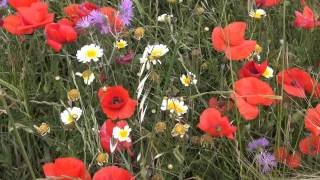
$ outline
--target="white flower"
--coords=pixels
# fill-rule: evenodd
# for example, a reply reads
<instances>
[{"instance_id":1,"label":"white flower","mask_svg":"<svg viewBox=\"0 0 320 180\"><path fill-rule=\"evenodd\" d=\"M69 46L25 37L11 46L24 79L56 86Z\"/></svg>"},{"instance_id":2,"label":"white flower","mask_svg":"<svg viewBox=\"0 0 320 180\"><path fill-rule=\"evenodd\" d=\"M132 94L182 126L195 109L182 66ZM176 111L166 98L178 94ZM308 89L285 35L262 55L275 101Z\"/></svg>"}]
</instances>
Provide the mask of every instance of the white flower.
<instances>
[{"instance_id":1,"label":"white flower","mask_svg":"<svg viewBox=\"0 0 320 180\"><path fill-rule=\"evenodd\" d=\"M89 70L85 70L83 73L77 72L74 74L76 75L83 78L85 84L88 85L89 85L94 81L95 77L94 73Z\"/></svg>"},{"instance_id":2,"label":"white flower","mask_svg":"<svg viewBox=\"0 0 320 180\"><path fill-rule=\"evenodd\" d=\"M163 14L157 17L157 19L158 22L166 22L170 23L172 18L173 18L173 15Z\"/></svg>"},{"instance_id":3,"label":"white flower","mask_svg":"<svg viewBox=\"0 0 320 180\"><path fill-rule=\"evenodd\" d=\"M80 108L76 107L71 107L73 108L68 108L61 113L60 116L62 122L66 125L70 124L76 121L78 121L82 114L82 110Z\"/></svg>"},{"instance_id":4,"label":"white flower","mask_svg":"<svg viewBox=\"0 0 320 180\"><path fill-rule=\"evenodd\" d=\"M103 49L101 49L98 45L92 44L88 45L83 46L80 50L78 50L76 55L79 62L86 63L93 61L96 62L103 56Z\"/></svg>"},{"instance_id":5,"label":"white flower","mask_svg":"<svg viewBox=\"0 0 320 180\"><path fill-rule=\"evenodd\" d=\"M263 77L268 78L268 79L273 77L273 73L274 71L271 67L267 66L267 67L263 74L262 75Z\"/></svg>"},{"instance_id":6,"label":"white flower","mask_svg":"<svg viewBox=\"0 0 320 180\"><path fill-rule=\"evenodd\" d=\"M128 45L126 41L121 39L115 43L115 47L118 49L122 49L126 47Z\"/></svg>"},{"instance_id":7,"label":"white flower","mask_svg":"<svg viewBox=\"0 0 320 180\"><path fill-rule=\"evenodd\" d=\"M187 75L183 74L180 78L181 83L185 86L187 87L191 85L192 83L192 85L196 85L197 83L196 75L190 72L188 72Z\"/></svg>"},{"instance_id":8,"label":"white flower","mask_svg":"<svg viewBox=\"0 0 320 180\"><path fill-rule=\"evenodd\" d=\"M158 45L149 45L146 47L142 56L140 59L140 63L143 64L147 63L146 64L146 68L149 70L151 66L152 65L156 65L157 63L161 64L160 58L166 54L169 50L166 45L160 44Z\"/></svg>"},{"instance_id":9,"label":"white flower","mask_svg":"<svg viewBox=\"0 0 320 180\"><path fill-rule=\"evenodd\" d=\"M119 126L118 128L117 126L113 128L113 133L112 131L113 138L118 140L118 141L122 142L126 141L127 142L131 142L131 138L128 136L130 136L131 128L130 129L128 125L126 125L122 130Z\"/></svg>"},{"instance_id":10,"label":"white flower","mask_svg":"<svg viewBox=\"0 0 320 180\"><path fill-rule=\"evenodd\" d=\"M184 101L177 98L170 98L164 97L163 101L162 102L161 109L162 111L166 111L167 110L171 112L169 113L175 113L179 116L186 113L188 110L188 106L184 104Z\"/></svg>"},{"instance_id":11,"label":"white flower","mask_svg":"<svg viewBox=\"0 0 320 180\"><path fill-rule=\"evenodd\" d=\"M260 19L266 16L266 11L262 9L255 9L257 10L252 10L249 12L249 16L256 19Z\"/></svg>"}]
</instances>

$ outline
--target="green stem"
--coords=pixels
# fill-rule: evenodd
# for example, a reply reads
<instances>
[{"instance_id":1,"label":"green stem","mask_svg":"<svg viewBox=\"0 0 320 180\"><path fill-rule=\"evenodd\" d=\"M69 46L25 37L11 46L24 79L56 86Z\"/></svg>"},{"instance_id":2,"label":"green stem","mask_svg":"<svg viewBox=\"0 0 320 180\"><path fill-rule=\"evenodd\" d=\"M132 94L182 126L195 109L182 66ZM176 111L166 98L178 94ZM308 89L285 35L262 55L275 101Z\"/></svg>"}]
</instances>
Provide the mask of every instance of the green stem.
<instances>
[{"instance_id":1,"label":"green stem","mask_svg":"<svg viewBox=\"0 0 320 180\"><path fill-rule=\"evenodd\" d=\"M13 117L12 116L7 104L6 100L5 100L3 92L0 92L0 98L5 110L6 110L7 113L9 118L9 124L11 124L12 125L14 134L17 140L18 144L20 147L21 152L24 159L27 164L28 167L33 180L36 180L36 177L34 172L32 166L25 149L18 131L16 128Z\"/></svg>"}]
</instances>

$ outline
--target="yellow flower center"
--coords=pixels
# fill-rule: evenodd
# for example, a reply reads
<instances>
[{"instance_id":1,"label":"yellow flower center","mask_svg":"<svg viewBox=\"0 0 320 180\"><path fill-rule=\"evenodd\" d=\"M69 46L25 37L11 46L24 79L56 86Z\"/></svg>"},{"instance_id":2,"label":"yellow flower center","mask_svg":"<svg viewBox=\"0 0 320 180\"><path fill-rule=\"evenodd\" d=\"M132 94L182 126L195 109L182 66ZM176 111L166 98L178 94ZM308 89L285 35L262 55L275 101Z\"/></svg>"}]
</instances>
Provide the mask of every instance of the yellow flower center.
<instances>
[{"instance_id":1,"label":"yellow flower center","mask_svg":"<svg viewBox=\"0 0 320 180\"><path fill-rule=\"evenodd\" d=\"M177 124L175 128L176 135L177 134L181 135L185 134L186 130L184 126L185 125L180 124Z\"/></svg>"},{"instance_id":2,"label":"yellow flower center","mask_svg":"<svg viewBox=\"0 0 320 180\"><path fill-rule=\"evenodd\" d=\"M84 81L88 81L92 73L90 70L85 70L82 74L82 76L84 80Z\"/></svg>"},{"instance_id":3,"label":"yellow flower center","mask_svg":"<svg viewBox=\"0 0 320 180\"><path fill-rule=\"evenodd\" d=\"M116 47L119 49L125 48L127 44L125 41L119 41L117 42L116 43Z\"/></svg>"},{"instance_id":4,"label":"yellow flower center","mask_svg":"<svg viewBox=\"0 0 320 180\"><path fill-rule=\"evenodd\" d=\"M169 101L167 106L169 110L173 110L177 113L183 113L184 111L183 106L182 108L180 104L179 106L179 104L172 101Z\"/></svg>"},{"instance_id":5,"label":"yellow flower center","mask_svg":"<svg viewBox=\"0 0 320 180\"><path fill-rule=\"evenodd\" d=\"M260 45L256 44L255 48L255 52L258 54L260 54L261 53L263 49Z\"/></svg>"},{"instance_id":6,"label":"yellow flower center","mask_svg":"<svg viewBox=\"0 0 320 180\"><path fill-rule=\"evenodd\" d=\"M89 49L86 53L86 56L89 58L95 58L97 55L97 51L93 49Z\"/></svg>"},{"instance_id":7,"label":"yellow flower center","mask_svg":"<svg viewBox=\"0 0 320 180\"><path fill-rule=\"evenodd\" d=\"M69 115L67 119L67 124L69 124L73 122L74 122L75 119L77 119L78 115L74 113L69 113Z\"/></svg>"},{"instance_id":8,"label":"yellow flower center","mask_svg":"<svg viewBox=\"0 0 320 180\"><path fill-rule=\"evenodd\" d=\"M268 68L267 67L263 74L264 77L270 77L272 75L270 69Z\"/></svg>"},{"instance_id":9,"label":"yellow flower center","mask_svg":"<svg viewBox=\"0 0 320 180\"><path fill-rule=\"evenodd\" d=\"M188 84L187 85L191 84L191 78L190 77L187 77L183 78L183 80L184 84Z\"/></svg>"},{"instance_id":10,"label":"yellow flower center","mask_svg":"<svg viewBox=\"0 0 320 180\"><path fill-rule=\"evenodd\" d=\"M126 138L130 135L129 134L128 130L123 130L125 129L119 131L119 136L122 138Z\"/></svg>"},{"instance_id":11,"label":"yellow flower center","mask_svg":"<svg viewBox=\"0 0 320 180\"><path fill-rule=\"evenodd\" d=\"M163 52L163 50L161 49L154 49L153 51L152 49L151 56L152 57L155 59L158 59L162 56Z\"/></svg>"}]
</instances>

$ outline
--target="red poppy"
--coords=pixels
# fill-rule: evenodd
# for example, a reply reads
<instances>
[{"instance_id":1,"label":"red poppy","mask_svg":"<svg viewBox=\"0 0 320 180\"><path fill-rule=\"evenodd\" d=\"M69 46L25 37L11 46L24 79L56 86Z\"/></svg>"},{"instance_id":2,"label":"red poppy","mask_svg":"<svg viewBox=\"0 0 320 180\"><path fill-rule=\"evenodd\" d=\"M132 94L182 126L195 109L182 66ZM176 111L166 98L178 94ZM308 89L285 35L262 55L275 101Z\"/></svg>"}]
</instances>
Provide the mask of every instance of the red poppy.
<instances>
[{"instance_id":1,"label":"red poppy","mask_svg":"<svg viewBox=\"0 0 320 180\"><path fill-rule=\"evenodd\" d=\"M107 166L109 167L105 167L96 172L93 177L93 180L134 180L135 178L130 172L124 169L120 168L116 166Z\"/></svg>"},{"instance_id":2,"label":"red poppy","mask_svg":"<svg viewBox=\"0 0 320 180\"><path fill-rule=\"evenodd\" d=\"M108 17L108 21L110 24L112 32L113 31L118 32L122 30L120 29L122 29L124 25L120 18L117 15L120 13L117 10L111 7L102 7L101 9L100 7L100 12L106 16Z\"/></svg>"},{"instance_id":3,"label":"red poppy","mask_svg":"<svg viewBox=\"0 0 320 180\"><path fill-rule=\"evenodd\" d=\"M39 2L39 0L8 0L8 2L12 7L16 9L20 7L26 7L31 6L32 3Z\"/></svg>"},{"instance_id":4,"label":"red poppy","mask_svg":"<svg viewBox=\"0 0 320 180\"><path fill-rule=\"evenodd\" d=\"M229 111L233 108L233 102L231 100L223 101L219 100L218 102L217 98L213 97L211 98L210 98L208 103L210 108L214 108L216 109L221 113L223 113Z\"/></svg>"},{"instance_id":5,"label":"red poppy","mask_svg":"<svg viewBox=\"0 0 320 180\"><path fill-rule=\"evenodd\" d=\"M301 140L300 139L299 145L300 151L305 154L313 156L320 154L320 136L310 136L305 138Z\"/></svg>"},{"instance_id":6,"label":"red poppy","mask_svg":"<svg viewBox=\"0 0 320 180\"><path fill-rule=\"evenodd\" d=\"M304 122L306 129L307 129L312 132L313 135L318 136L320 135L320 104L319 104L315 107L317 108L311 108L307 110L306 116Z\"/></svg>"},{"instance_id":7,"label":"red poppy","mask_svg":"<svg viewBox=\"0 0 320 180\"><path fill-rule=\"evenodd\" d=\"M100 133L101 145L104 150L109 153L111 153L111 142L113 130L114 127L118 127L123 129L128 123L125 121L120 121L115 124L113 123L111 119L107 119L101 127L100 129ZM133 155L133 153L131 149L132 145L132 142L122 141L123 142L118 141L117 143L116 141L116 150L121 151L127 150L127 152L131 155Z\"/></svg>"},{"instance_id":8,"label":"red poppy","mask_svg":"<svg viewBox=\"0 0 320 180\"><path fill-rule=\"evenodd\" d=\"M46 177L48 178L52 177L52 179L67 180L71 178L85 180L89 180L92 178L91 177L82 161L76 158L71 157L67 157L65 158L57 158L54 163L47 163L43 166L43 170Z\"/></svg>"},{"instance_id":9,"label":"red poppy","mask_svg":"<svg viewBox=\"0 0 320 180\"><path fill-rule=\"evenodd\" d=\"M296 152L292 153L293 154L288 154L286 147L281 147L277 148L274 154L278 161L284 164L290 168L294 169L299 167L301 162L301 157L300 153Z\"/></svg>"},{"instance_id":10,"label":"red poppy","mask_svg":"<svg viewBox=\"0 0 320 180\"><path fill-rule=\"evenodd\" d=\"M5 29L12 34L16 35L31 34L33 33L33 29L32 28L28 29L21 29L20 27L26 26L25 25L25 23L23 21L21 16L19 15L10 15L3 19L3 28Z\"/></svg>"},{"instance_id":11,"label":"red poppy","mask_svg":"<svg viewBox=\"0 0 320 180\"><path fill-rule=\"evenodd\" d=\"M234 133L236 132L237 128L231 125L227 116L221 116L221 114L217 109L213 108L209 108L202 112L202 113L200 117L200 121L197 126L199 128L203 131L207 133L212 136L220 137L225 136L228 138L233 140L234 138Z\"/></svg>"},{"instance_id":12,"label":"red poppy","mask_svg":"<svg viewBox=\"0 0 320 180\"><path fill-rule=\"evenodd\" d=\"M64 43L68 43L75 42L77 38L77 34L73 27L69 25L68 26L66 21L61 21L57 23L51 23L46 25L45 28L45 33L47 41L47 44L51 47L52 47L55 52L60 52L61 49Z\"/></svg>"},{"instance_id":13,"label":"red poppy","mask_svg":"<svg viewBox=\"0 0 320 180\"><path fill-rule=\"evenodd\" d=\"M65 14L69 17L75 22L76 22L81 18L87 16L93 10L99 9L98 8L96 4L89 2L85 2L81 4L72 4L64 8L64 10Z\"/></svg>"},{"instance_id":14,"label":"red poppy","mask_svg":"<svg viewBox=\"0 0 320 180\"><path fill-rule=\"evenodd\" d=\"M294 169L300 167L301 161L301 156L299 152L296 152L292 154L287 157L286 161L286 165L290 168Z\"/></svg>"},{"instance_id":15,"label":"red poppy","mask_svg":"<svg viewBox=\"0 0 320 180\"><path fill-rule=\"evenodd\" d=\"M295 21L293 23L294 26L298 28L309 29L311 29L319 25L320 22L316 20L313 11L307 6L305 6L303 12L295 11Z\"/></svg>"},{"instance_id":16,"label":"red poppy","mask_svg":"<svg viewBox=\"0 0 320 180\"><path fill-rule=\"evenodd\" d=\"M137 103L137 101L130 98L127 90L121 86L114 86L112 87L100 88L98 95L100 99L100 103L103 110L107 117L113 119L111 120L119 119L123 119L130 118L134 113Z\"/></svg>"},{"instance_id":17,"label":"red poppy","mask_svg":"<svg viewBox=\"0 0 320 180\"><path fill-rule=\"evenodd\" d=\"M259 112L258 105L271 106L274 100L270 97L275 95L270 85L254 77L246 77L248 78L243 78L235 82L234 86L235 88L235 93L230 96L236 101L237 107L242 117L247 120L252 120L256 118L258 116Z\"/></svg>"},{"instance_id":18,"label":"red poppy","mask_svg":"<svg viewBox=\"0 0 320 180\"><path fill-rule=\"evenodd\" d=\"M260 7L271 7L277 5L282 1L280 0L256 0L256 5Z\"/></svg>"},{"instance_id":19,"label":"red poppy","mask_svg":"<svg viewBox=\"0 0 320 180\"><path fill-rule=\"evenodd\" d=\"M249 77L253 77L260 78L265 71L267 67L268 63L266 59L262 64L259 64L253 61L249 61L240 69L239 74L240 78Z\"/></svg>"},{"instance_id":20,"label":"red poppy","mask_svg":"<svg viewBox=\"0 0 320 180\"><path fill-rule=\"evenodd\" d=\"M288 155L288 152L286 148L282 146L282 147L277 148L274 154L278 161L283 162L285 162Z\"/></svg>"},{"instance_id":21,"label":"red poppy","mask_svg":"<svg viewBox=\"0 0 320 180\"><path fill-rule=\"evenodd\" d=\"M212 45L215 50L219 52L223 51L228 59L233 60L239 60L247 58L255 49L256 43L256 41L250 40L245 40L244 38L245 34L246 24L245 22L234 22L225 27L225 28L219 27L221 26L213 28L212 37Z\"/></svg>"},{"instance_id":22,"label":"red poppy","mask_svg":"<svg viewBox=\"0 0 320 180\"><path fill-rule=\"evenodd\" d=\"M293 68L283 71L279 72L278 75L278 84L282 84L282 80L283 82L283 88L285 92L293 96L302 98L306 98L306 96L305 92L311 93L313 90L313 80L311 76L306 72L298 68Z\"/></svg>"}]
</instances>

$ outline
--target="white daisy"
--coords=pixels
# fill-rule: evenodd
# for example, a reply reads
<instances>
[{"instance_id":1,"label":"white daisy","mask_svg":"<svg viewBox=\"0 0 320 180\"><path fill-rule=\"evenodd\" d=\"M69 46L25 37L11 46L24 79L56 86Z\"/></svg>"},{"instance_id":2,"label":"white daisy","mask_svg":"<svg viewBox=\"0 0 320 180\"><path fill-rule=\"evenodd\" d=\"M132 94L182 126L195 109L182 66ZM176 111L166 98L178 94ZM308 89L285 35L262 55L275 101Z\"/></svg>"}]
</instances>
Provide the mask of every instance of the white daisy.
<instances>
[{"instance_id":1,"label":"white daisy","mask_svg":"<svg viewBox=\"0 0 320 180\"><path fill-rule=\"evenodd\" d=\"M94 81L95 77L94 73L89 70L85 70L84 72L80 73L81 72L76 72L75 75L76 75L83 78L85 84L88 85L89 85Z\"/></svg>"},{"instance_id":2,"label":"white daisy","mask_svg":"<svg viewBox=\"0 0 320 180\"><path fill-rule=\"evenodd\" d=\"M131 128L130 129L128 125L126 125L122 130L119 126L118 128L117 126L113 128L113 133L112 131L113 138L118 140L118 141L122 142L126 141L127 142L131 142L131 138L128 136L130 136Z\"/></svg>"},{"instance_id":3,"label":"white daisy","mask_svg":"<svg viewBox=\"0 0 320 180\"><path fill-rule=\"evenodd\" d=\"M263 74L261 75L264 77L268 79L273 77L273 73L274 71L271 67L267 66L267 67Z\"/></svg>"},{"instance_id":4,"label":"white daisy","mask_svg":"<svg viewBox=\"0 0 320 180\"><path fill-rule=\"evenodd\" d=\"M160 44L158 45L149 45L146 47L142 56L140 59L140 63L142 64L146 64L146 68L149 70L151 66L152 65L156 65L157 63L161 64L160 58L166 54L169 50L166 45Z\"/></svg>"},{"instance_id":5,"label":"white daisy","mask_svg":"<svg viewBox=\"0 0 320 180\"><path fill-rule=\"evenodd\" d=\"M103 56L103 49L101 49L98 45L92 44L88 45L83 46L80 50L78 50L76 55L79 62L86 63L93 61L96 62Z\"/></svg>"},{"instance_id":6,"label":"white daisy","mask_svg":"<svg viewBox=\"0 0 320 180\"><path fill-rule=\"evenodd\" d=\"M257 10L252 10L249 12L249 16L256 19L260 19L266 16L266 11L262 9L255 9Z\"/></svg>"},{"instance_id":7,"label":"white daisy","mask_svg":"<svg viewBox=\"0 0 320 180\"><path fill-rule=\"evenodd\" d=\"M193 85L197 84L197 82L196 75L190 72L188 72L187 75L183 74L180 78L181 83L185 86L187 87L191 85L191 84Z\"/></svg>"},{"instance_id":8,"label":"white daisy","mask_svg":"<svg viewBox=\"0 0 320 180\"><path fill-rule=\"evenodd\" d=\"M180 116L188 111L188 106L183 103L185 102L181 99L180 101L178 98L170 98L164 97L164 98L162 102L161 109L162 111L166 111L167 110L171 112L169 113L174 113Z\"/></svg>"},{"instance_id":9,"label":"white daisy","mask_svg":"<svg viewBox=\"0 0 320 180\"><path fill-rule=\"evenodd\" d=\"M173 18L173 15L163 14L157 17L157 19L158 22L166 22L170 23L172 18Z\"/></svg>"},{"instance_id":10,"label":"white daisy","mask_svg":"<svg viewBox=\"0 0 320 180\"><path fill-rule=\"evenodd\" d=\"M78 121L82 114L82 110L80 108L76 107L71 107L73 108L68 108L61 113L60 116L62 122L66 125L70 124L76 121Z\"/></svg>"}]
</instances>

